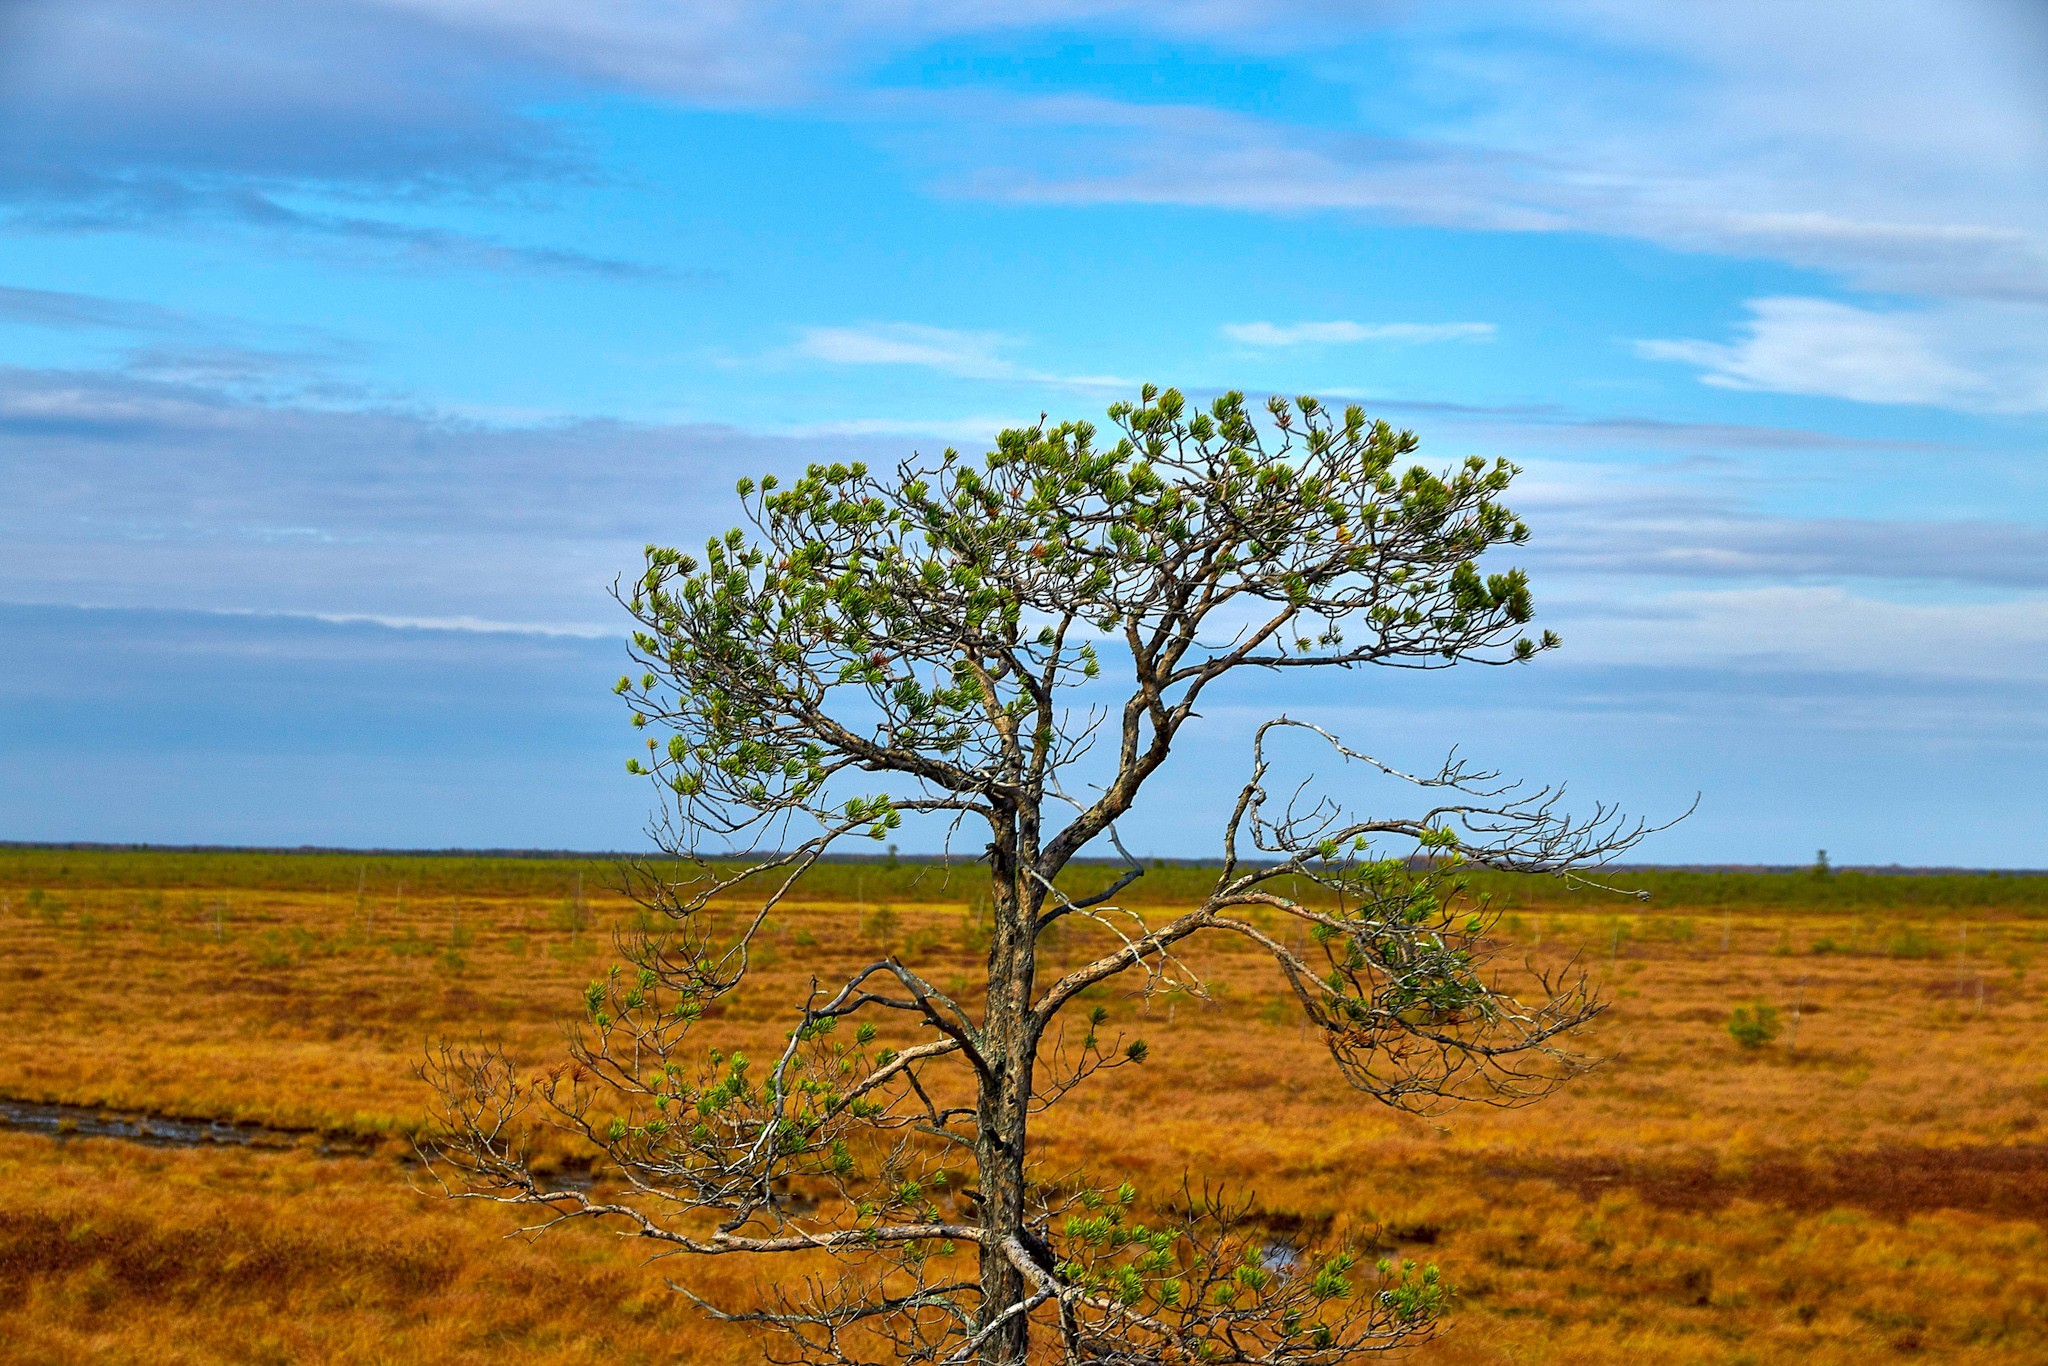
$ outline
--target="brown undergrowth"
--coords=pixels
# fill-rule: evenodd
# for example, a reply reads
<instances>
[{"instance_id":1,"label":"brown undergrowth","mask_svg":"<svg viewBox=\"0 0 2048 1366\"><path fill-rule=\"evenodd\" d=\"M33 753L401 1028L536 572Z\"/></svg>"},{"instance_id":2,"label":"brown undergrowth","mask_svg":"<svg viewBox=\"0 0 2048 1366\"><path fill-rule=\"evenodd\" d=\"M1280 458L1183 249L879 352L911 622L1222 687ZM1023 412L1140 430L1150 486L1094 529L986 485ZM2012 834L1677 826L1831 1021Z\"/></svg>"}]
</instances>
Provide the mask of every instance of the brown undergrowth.
<instances>
[{"instance_id":1,"label":"brown undergrowth","mask_svg":"<svg viewBox=\"0 0 2048 1366\"><path fill-rule=\"evenodd\" d=\"M1463 1293L1454 1331L1412 1358L1429 1364L1663 1362L2048 1361L2048 1000L2034 971L2048 923L2010 912L1753 905L1549 907L1522 895L1500 933L1539 966L1581 956L1614 1002L1592 1043L1608 1063L1541 1107L1453 1114L1436 1125L1370 1108L1348 1092L1252 958L1213 955L1213 1001L1104 999L1113 1028L1151 1044L1151 1060L1050 1113L1040 1129L1047 1171L1086 1166L1167 1200L1190 1169L1255 1195L1276 1238L1362 1228L1390 1254L1435 1260ZM759 1359L748 1339L694 1314L663 1278L741 1300L754 1270L737 1262L644 1266L645 1249L587 1230L508 1244L509 1214L420 1194L405 1135L426 1108L409 1066L433 1037L492 1038L536 1065L554 1057L582 986L611 960L608 933L633 913L614 899L449 892L422 897L385 884L325 893L237 887L0 887L0 1096L304 1129L295 1149L174 1148L0 1131L0 1359L29 1362L740 1361ZM980 952L972 909L855 903L800 904L771 937L760 986L706 1025L713 1041L757 1048L774 1040L808 976L892 949L947 984ZM1779 1037L1753 1050L1729 1037L1729 1011L1754 1002L1778 1008ZM1055 950L1076 957L1093 946L1074 936Z\"/></svg>"}]
</instances>

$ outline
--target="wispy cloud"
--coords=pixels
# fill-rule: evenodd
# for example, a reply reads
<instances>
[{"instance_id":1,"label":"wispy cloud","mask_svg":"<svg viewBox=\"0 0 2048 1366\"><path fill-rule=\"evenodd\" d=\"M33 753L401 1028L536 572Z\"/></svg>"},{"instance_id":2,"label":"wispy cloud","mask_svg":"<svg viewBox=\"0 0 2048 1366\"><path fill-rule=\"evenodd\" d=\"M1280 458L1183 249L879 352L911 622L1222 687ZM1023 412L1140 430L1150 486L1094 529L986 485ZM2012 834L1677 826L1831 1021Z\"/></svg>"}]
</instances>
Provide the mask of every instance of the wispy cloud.
<instances>
[{"instance_id":1,"label":"wispy cloud","mask_svg":"<svg viewBox=\"0 0 2048 1366\"><path fill-rule=\"evenodd\" d=\"M1540 451L1571 450L1628 454L1663 452L1684 454L1828 451L1917 454L1957 450L1957 445L1922 438L1861 436L1812 427L1675 419L1628 413L1602 414L1551 402L1483 404L1334 388L1319 389L1318 396L1329 403L1359 403L1373 413L1404 420L1412 414L1429 420L1439 439L1451 434L1461 441L1474 436ZM1187 396L1206 403L1224 391L1219 388L1187 387Z\"/></svg>"},{"instance_id":2,"label":"wispy cloud","mask_svg":"<svg viewBox=\"0 0 2048 1366\"><path fill-rule=\"evenodd\" d=\"M797 469L820 457L880 460L906 451L903 439L860 434L763 435L715 425L641 425L599 420L516 424L479 422L415 407L336 406L243 394L238 376L189 369L179 380L97 372L0 369L0 600L286 612L395 621L542 623L559 630L615 622L606 589L650 541L688 544L726 528L733 511L704 491L728 489L740 475Z\"/></svg>"},{"instance_id":3,"label":"wispy cloud","mask_svg":"<svg viewBox=\"0 0 2048 1366\"><path fill-rule=\"evenodd\" d=\"M909 323L883 323L855 327L823 326L803 328L794 352L800 356L836 365L912 366L962 378L1035 383L1087 389L1135 389L1138 382L1117 376L1059 374L1021 365L998 353L1014 344L1013 340L997 332L950 329Z\"/></svg>"},{"instance_id":4,"label":"wispy cloud","mask_svg":"<svg viewBox=\"0 0 2048 1366\"><path fill-rule=\"evenodd\" d=\"M338 376L337 369L365 358L361 345L318 328L254 323L234 318L161 307L130 299L0 285L0 322L33 328L125 334L115 363L99 378L117 388L123 380L166 382L200 392L285 400L363 401L369 396L362 386ZM45 390L31 398L9 385L0 384L0 425L63 420L70 389ZM104 407L99 408L87 421L104 418Z\"/></svg>"},{"instance_id":5,"label":"wispy cloud","mask_svg":"<svg viewBox=\"0 0 2048 1366\"><path fill-rule=\"evenodd\" d=\"M184 325L187 320L177 312L141 302L79 293L0 285L0 321L37 327L124 330L159 330Z\"/></svg>"},{"instance_id":6,"label":"wispy cloud","mask_svg":"<svg viewBox=\"0 0 2048 1366\"><path fill-rule=\"evenodd\" d=\"M1998 603L1926 603L1883 598L1839 586L1776 586L1672 593L1619 605L1611 601L1564 615L1574 659L1584 663L1688 664L1767 669L1801 668L1911 677L2037 680L2048 672L2048 595L2034 595Z\"/></svg>"},{"instance_id":7,"label":"wispy cloud","mask_svg":"<svg viewBox=\"0 0 2048 1366\"><path fill-rule=\"evenodd\" d=\"M83 212L123 203L173 210L182 198L237 184L475 186L542 169L557 145L545 127L507 108L505 72L474 44L378 4L310 3L285 9L248 0L206 0L171 8L136 0L79 0L69 4L15 6L1 100L0 169L14 202L56 210L68 203Z\"/></svg>"},{"instance_id":8,"label":"wispy cloud","mask_svg":"<svg viewBox=\"0 0 2048 1366\"><path fill-rule=\"evenodd\" d=\"M800 354L837 365L904 365L921 367L970 378L1015 378L1021 373L1019 367L996 355L1005 340L999 333L948 329L907 323L897 323L855 327L813 327L804 329L796 348Z\"/></svg>"},{"instance_id":9,"label":"wispy cloud","mask_svg":"<svg viewBox=\"0 0 2048 1366\"><path fill-rule=\"evenodd\" d=\"M1877 311L1817 298L1777 297L1749 301L1750 318L1737 341L1647 340L1635 343L1637 351L1647 358L1695 365L1704 382L1717 387L1823 396L1880 404L1918 404L1985 411L2048 412L2048 310L2022 306Z\"/></svg>"},{"instance_id":10,"label":"wispy cloud","mask_svg":"<svg viewBox=\"0 0 2048 1366\"><path fill-rule=\"evenodd\" d=\"M408 623L539 624L550 630L608 630L614 618L603 590L649 540L683 544L723 529L727 513L703 492L727 487L740 475L794 469L822 456L888 460L924 435L970 444L1009 424L1000 414L957 421L858 419L771 435L718 426L646 426L613 422L487 423L413 410L344 411L239 397L225 382L0 369L0 428L9 456L0 466L0 600L247 610ZM1760 512L1741 491L1645 481L1639 471L1548 462L1532 470L1516 503L1541 531L1529 554L1546 590L1601 600L1689 584L1826 586L1856 580L1919 584L1921 592L2039 592L2048 587L2048 531L2022 522L1800 517ZM1989 631L1991 615L1964 615Z\"/></svg>"},{"instance_id":11,"label":"wispy cloud","mask_svg":"<svg viewBox=\"0 0 2048 1366\"><path fill-rule=\"evenodd\" d=\"M700 283L719 278L714 271L682 271L563 247L509 243L487 235L347 214L295 209L267 196L240 195L225 206L228 216L250 227L284 233L295 240L309 240L382 255L390 260L439 269L447 266L587 275L620 280L681 280Z\"/></svg>"},{"instance_id":12,"label":"wispy cloud","mask_svg":"<svg viewBox=\"0 0 2048 1366\"><path fill-rule=\"evenodd\" d=\"M1150 5L1111 0L1040 0L1004 5L761 3L546 5L520 0L334 0L287 7L237 0L168 7L134 0L27 6L0 101L0 186L20 223L83 228L196 215L236 222L295 190L344 187L430 198L590 174L596 159L533 109L607 90L699 107L802 106L890 123L941 167L945 183L984 196L1063 202L1192 204L1274 214L1332 210L1486 230L1605 232L1692 250L1763 256L1837 272L1859 286L1940 296L2048 301L2048 101L2040 75L2048 28L2036 3L1734 3L1698 10L1606 0L1330 7L1319 0ZM1142 104L1088 97L861 89L863 71L938 38L1094 21L1306 65L1317 82L1354 82L1358 117L1315 127L1194 105ZM575 248L414 238L397 221L312 213L289 229L323 241L384 239L395 251L447 251L507 267L632 272L633 263L581 258ZM1370 49L1370 62L1329 59Z\"/></svg>"},{"instance_id":13,"label":"wispy cloud","mask_svg":"<svg viewBox=\"0 0 2048 1366\"><path fill-rule=\"evenodd\" d=\"M1491 341L1497 334L1496 324L1480 322L1434 323L1370 323L1336 320L1282 324L1262 321L1222 325L1220 332L1226 337L1246 346L1265 347L1371 343L1417 344L1448 341Z\"/></svg>"},{"instance_id":14,"label":"wispy cloud","mask_svg":"<svg viewBox=\"0 0 2048 1366\"><path fill-rule=\"evenodd\" d=\"M17 185L9 195L0 172L0 222L21 229L82 235L181 226L260 235L288 248L418 268L454 268L583 275L627 281L651 280L700 284L723 279L719 271L678 269L587 252L571 247L510 242L485 234L294 205L282 193L289 186L258 188L249 184L112 182L102 185L69 187L73 192L54 205Z\"/></svg>"},{"instance_id":15,"label":"wispy cloud","mask_svg":"<svg viewBox=\"0 0 2048 1366\"><path fill-rule=\"evenodd\" d=\"M1142 106L1068 97L1000 99L981 96L982 137L932 146L935 158L958 168L940 182L962 194L1034 203L1180 205L1268 214L1348 212L1382 220L1502 232L1588 232L1646 240L1682 250L1768 258L1835 272L1862 286L1957 297L2048 302L2048 227L2010 206L2011 188L1986 166L1963 193L1881 202L1828 174L1763 176L1765 166L1730 148L1725 163L1694 171L1680 129L1623 151L1597 142L1483 141L1478 133L1366 134L1350 129L1292 125L1199 106Z\"/></svg>"},{"instance_id":16,"label":"wispy cloud","mask_svg":"<svg viewBox=\"0 0 2048 1366\"><path fill-rule=\"evenodd\" d=\"M974 104L974 120L952 119L925 147L947 184L962 193L1037 202L1175 204L1272 214L1348 212L1385 220L1510 232L1586 232L1635 238L1686 251L1769 258L1832 272L1858 287L1945 297L2048 302L2048 208L2048 19L2027 3L1865 5L1835 0L1797 6L1733 3L1699 11L1610 0L1556 0L1542 4L1481 4L1424 11L1377 10L1331 25L1325 41L1371 43L1371 61L1318 63L1319 79L1355 82L1357 117L1324 123L1287 121L1203 105L973 91L946 96Z\"/></svg>"},{"instance_id":17,"label":"wispy cloud","mask_svg":"<svg viewBox=\"0 0 2048 1366\"><path fill-rule=\"evenodd\" d=\"M1832 451L1904 454L1922 454L1955 449L1941 442L1922 439L1858 436L1814 428L1747 423L1692 421L1633 415L1601 416L1562 411L1504 412L1494 426L1499 430L1541 436L1548 445L1561 436L1580 448L1636 451L1647 450L1694 454L1706 452Z\"/></svg>"},{"instance_id":18,"label":"wispy cloud","mask_svg":"<svg viewBox=\"0 0 2048 1366\"><path fill-rule=\"evenodd\" d=\"M1602 591L1625 596L1651 583L1719 581L1750 586L1770 584L1806 587L1856 581L1983 590L2048 593L2048 527L2014 521L1796 516L1764 512L1741 502L1682 489L1618 488L1599 498L1580 485L1533 489L1516 504L1540 531L1526 558L1548 578L1560 575L1583 584L1593 575L1606 581Z\"/></svg>"},{"instance_id":19,"label":"wispy cloud","mask_svg":"<svg viewBox=\"0 0 2048 1366\"><path fill-rule=\"evenodd\" d=\"M81 234L174 226L270 235L301 248L377 256L391 263L654 278L669 272L564 244L512 242L417 221L419 206L436 200L475 202L507 188L588 175L587 158L527 109L531 101L564 91L562 77L402 5L325 0L284 9L247 0L206 0L171 8L130 0L78 0L64 5L16 5L0 55L0 226L35 232ZM411 213L363 212L364 202L403 200Z\"/></svg>"},{"instance_id":20,"label":"wispy cloud","mask_svg":"<svg viewBox=\"0 0 2048 1366\"><path fill-rule=\"evenodd\" d=\"M556 623L488 620L471 616L407 616L378 613L256 611L244 609L214 609L211 615L272 620L316 621L336 625L372 625L394 630L493 635L514 635L584 639L623 638L627 633L623 625L610 629L586 623Z\"/></svg>"},{"instance_id":21,"label":"wispy cloud","mask_svg":"<svg viewBox=\"0 0 2048 1366\"><path fill-rule=\"evenodd\" d=\"M1036 415L1013 414L941 418L884 417L847 419L808 424L778 430L777 434L801 438L834 437L932 437L966 446L992 442L1001 430L1032 425Z\"/></svg>"}]
</instances>

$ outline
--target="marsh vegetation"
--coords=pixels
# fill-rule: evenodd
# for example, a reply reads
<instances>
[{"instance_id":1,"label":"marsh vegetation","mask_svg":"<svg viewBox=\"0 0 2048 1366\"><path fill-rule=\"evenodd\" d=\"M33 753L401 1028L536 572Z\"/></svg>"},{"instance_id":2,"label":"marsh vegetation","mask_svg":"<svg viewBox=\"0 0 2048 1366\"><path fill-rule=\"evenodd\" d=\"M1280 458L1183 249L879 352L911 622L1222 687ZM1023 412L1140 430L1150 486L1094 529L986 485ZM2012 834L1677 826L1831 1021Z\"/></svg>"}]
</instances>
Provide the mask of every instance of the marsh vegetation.
<instances>
[{"instance_id":1,"label":"marsh vegetation","mask_svg":"<svg viewBox=\"0 0 2048 1366\"><path fill-rule=\"evenodd\" d=\"M1090 1160L1169 1200L1186 1169L1208 1172L1248 1197L1276 1249L1353 1228L1392 1258L1434 1262L1459 1294L1452 1330L1408 1359L1437 1364L1948 1361L2029 1363L2048 1357L2048 929L2043 878L1652 875L1656 899L1641 908L1535 881L1495 883L1505 962L1588 963L1613 1006L1589 1041L1609 1061L1537 1110L1458 1112L1442 1126L1359 1103L1254 959L1219 944L1205 959L1213 999L1137 1003L1106 995L1107 1026L1156 1041L1150 1061L1047 1117L1046 1168ZM289 1144L148 1146L124 1139L0 1129L0 1355L12 1360L585 1362L750 1361L761 1344L697 1314L644 1265L644 1250L591 1229L506 1251L507 1214L422 1195L409 1141L429 1098L408 1069L428 1038L490 1034L516 1054L542 1059L639 909L604 890L601 868L567 861L236 856L225 875L206 856L8 851L0 865L0 1094L16 1100L266 1127ZM821 867L772 938L758 984L707 1022L730 1046L762 1048L781 1036L788 997L809 977L871 958L877 932L935 981L968 977L985 950L975 905L946 895L940 871L908 861ZM1751 1050L1729 1035L1732 1010L1771 1006L1781 1033ZM606 1181L566 1142L539 1155L571 1178ZM752 1272L714 1265L710 1285L744 1296ZM1078 925L1051 952L1076 962L1095 947Z\"/></svg>"}]
</instances>

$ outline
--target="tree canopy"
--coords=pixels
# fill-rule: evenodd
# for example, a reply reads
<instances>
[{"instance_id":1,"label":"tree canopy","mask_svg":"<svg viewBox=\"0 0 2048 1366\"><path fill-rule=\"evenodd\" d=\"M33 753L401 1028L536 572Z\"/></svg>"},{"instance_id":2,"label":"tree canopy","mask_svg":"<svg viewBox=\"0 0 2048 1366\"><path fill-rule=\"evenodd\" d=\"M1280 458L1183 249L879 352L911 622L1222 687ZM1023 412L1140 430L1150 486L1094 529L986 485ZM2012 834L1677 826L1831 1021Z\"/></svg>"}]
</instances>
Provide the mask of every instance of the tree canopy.
<instances>
[{"instance_id":1,"label":"tree canopy","mask_svg":"<svg viewBox=\"0 0 2048 1366\"><path fill-rule=\"evenodd\" d=\"M443 1049L430 1063L447 1135L433 1154L457 1193L541 1207L542 1224L589 1217L689 1254L791 1254L804 1268L767 1305L713 1310L779 1329L798 1360L1330 1363L1429 1333L1448 1303L1435 1271L1405 1264L1362 1270L1357 1248L1322 1248L1297 1265L1273 1266L1242 1208L1191 1181L1165 1222L1144 1223L1131 1186L1047 1179L1031 1160L1030 1117L1100 1071L1142 1064L1146 1047L1104 1045L1102 1004L1068 1016L1089 989L1114 982L1135 995L1205 990L1178 952L1195 935L1236 935L1262 950L1348 1080L1377 1101L1409 1109L1535 1100L1583 1066L1567 1037L1601 1009L1582 977L1537 982L1526 1002L1492 969L1487 913L1461 882L1470 865L1562 874L1608 858L1646 833L1603 806L1575 819L1552 788L1527 789L1454 760L1422 775L1401 772L1304 720L1280 715L1261 726L1218 842L1219 875L1201 902L1152 921L1115 901L1143 865L1087 898L1062 892L1061 872L1116 831L1216 683L1236 671L1517 664L1558 644L1536 632L1526 576L1481 562L1529 533L1503 501L1516 470L1474 458L1442 471L1411 463L1416 436L1308 397L1268 402L1262 423L1234 392L1201 409L1152 387L1109 409L1110 435L1082 421L1004 431L983 457L910 458L887 472L841 462L738 484L745 522L693 554L656 546L618 596L635 619L634 671L617 682L645 747L629 764L660 796L652 833L694 873L647 864L631 880L658 925L623 938L621 966L589 987L570 1069L530 1075L496 1052ZM760 933L806 869L847 841L888 839L906 820L935 821L988 864L989 942L980 979L949 994L895 954L792 1003L784 1048L770 1061L704 1044L707 1009L743 986ZM1278 742L1292 736L1418 789L1416 811L1366 811L1310 783L1269 795ZM524 1159L521 1127L539 1116L595 1144L625 1192L606 1200L539 1180ZM1065 921L1101 947L1057 976L1041 971L1041 945ZM948 1190L971 1179L971 1212Z\"/></svg>"}]
</instances>

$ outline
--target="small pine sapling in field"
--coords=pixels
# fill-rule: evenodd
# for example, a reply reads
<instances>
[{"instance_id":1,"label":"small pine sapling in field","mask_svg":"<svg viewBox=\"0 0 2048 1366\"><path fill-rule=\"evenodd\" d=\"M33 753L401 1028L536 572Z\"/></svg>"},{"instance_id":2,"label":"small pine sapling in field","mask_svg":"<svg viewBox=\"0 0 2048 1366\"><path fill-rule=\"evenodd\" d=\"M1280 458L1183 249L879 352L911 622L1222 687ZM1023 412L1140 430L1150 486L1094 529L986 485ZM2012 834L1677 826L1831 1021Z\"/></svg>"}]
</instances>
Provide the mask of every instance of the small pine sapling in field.
<instances>
[{"instance_id":1,"label":"small pine sapling in field","mask_svg":"<svg viewBox=\"0 0 2048 1366\"><path fill-rule=\"evenodd\" d=\"M912 457L888 471L837 462L737 486L745 522L693 554L655 545L617 595L634 620L633 671L616 684L645 747L627 766L650 781L659 805L650 832L676 861L627 869L627 888L659 923L619 931L623 962L589 984L567 1064L528 1069L496 1050L440 1047L422 1067L439 1098L427 1158L452 1194L530 1208L535 1229L584 1220L645 1241L679 1290L694 1259L759 1258L763 1297L747 1306L694 1301L716 1316L782 1334L778 1361L950 1363L1101 1362L1329 1366L1429 1336L1451 1297L1435 1269L1370 1259L1362 1246L1304 1247L1289 1268L1274 1268L1246 1203L1190 1186L1147 1204L1113 1173L1044 1169L1033 1121L1093 1078L1146 1063L1146 1043L1117 1034L1102 1000L1208 997L1196 945L1230 939L1256 950L1345 1079L1371 1101L1414 1112L1537 1101L1586 1066L1573 1037L1604 1008L1577 966L1526 976L1522 995L1493 969L1492 913L1467 880L1472 869L1567 875L1613 857L1649 832L1605 807L1571 816L1558 789L1525 787L1456 759L1410 774L1292 715L1255 727L1243 776L1224 787L1214 880L1156 914L1117 900L1144 873L1115 830L1230 676L1518 664L1559 643L1524 629L1533 612L1526 576L1487 558L1528 535L1503 500L1516 469L1472 457L1442 471L1410 463L1415 435L1308 398L1270 400L1261 419L1233 392L1204 409L1151 387L1110 409L1111 439L1084 421L1004 430L985 456ZM870 925L871 957L788 1001L779 1045L738 1050L723 999L741 988L797 879L848 840L886 844L908 821L967 845L986 877L970 936L981 960L963 985L933 983ZM533 1123L548 1122L593 1148L605 1193L551 1181L526 1161ZM1417 793L1404 810L1369 809L1296 767L1317 760ZM1109 846L1129 865L1100 892L1072 892L1084 851Z\"/></svg>"},{"instance_id":2,"label":"small pine sapling in field","mask_svg":"<svg viewBox=\"0 0 2048 1366\"><path fill-rule=\"evenodd\" d=\"M887 953L895 947L902 918L889 904L884 903L877 906L870 912L862 916L859 928L863 937L871 941Z\"/></svg>"},{"instance_id":3,"label":"small pine sapling in field","mask_svg":"<svg viewBox=\"0 0 2048 1366\"><path fill-rule=\"evenodd\" d=\"M1772 1042L1780 1032L1779 1013L1776 1007L1761 1003L1736 1006L1732 1012L1727 1027L1729 1033L1744 1050L1758 1050Z\"/></svg>"}]
</instances>

